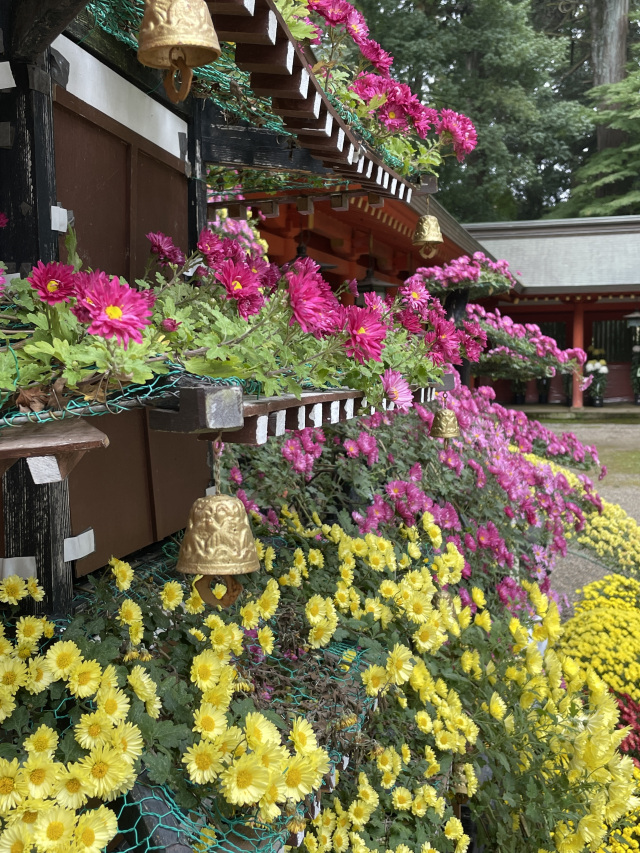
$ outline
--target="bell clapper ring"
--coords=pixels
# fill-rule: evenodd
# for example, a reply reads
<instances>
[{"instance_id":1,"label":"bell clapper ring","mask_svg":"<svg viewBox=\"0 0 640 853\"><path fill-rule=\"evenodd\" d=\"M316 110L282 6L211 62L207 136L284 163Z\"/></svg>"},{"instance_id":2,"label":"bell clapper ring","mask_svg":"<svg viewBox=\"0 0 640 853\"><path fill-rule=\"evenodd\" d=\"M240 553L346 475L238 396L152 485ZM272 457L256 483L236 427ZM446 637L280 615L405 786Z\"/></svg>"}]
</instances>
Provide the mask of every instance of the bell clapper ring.
<instances>
[{"instance_id":1,"label":"bell clapper ring","mask_svg":"<svg viewBox=\"0 0 640 853\"><path fill-rule=\"evenodd\" d=\"M175 104L184 101L189 93L193 79L193 71L186 65L183 50L178 50L176 56L173 49L170 58L172 65L166 72L164 76L163 85L169 99ZM175 75L178 71L180 74L181 80L179 89L176 85Z\"/></svg>"}]
</instances>

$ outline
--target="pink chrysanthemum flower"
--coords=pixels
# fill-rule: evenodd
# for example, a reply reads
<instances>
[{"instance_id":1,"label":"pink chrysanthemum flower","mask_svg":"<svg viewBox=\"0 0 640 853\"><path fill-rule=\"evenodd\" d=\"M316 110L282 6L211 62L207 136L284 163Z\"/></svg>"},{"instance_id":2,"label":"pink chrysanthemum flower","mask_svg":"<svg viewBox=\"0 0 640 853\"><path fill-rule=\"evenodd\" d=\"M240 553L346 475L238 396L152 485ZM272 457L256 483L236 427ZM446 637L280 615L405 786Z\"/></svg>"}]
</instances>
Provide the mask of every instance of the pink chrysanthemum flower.
<instances>
[{"instance_id":1,"label":"pink chrysanthemum flower","mask_svg":"<svg viewBox=\"0 0 640 853\"><path fill-rule=\"evenodd\" d=\"M6 214L4 213L0 213L0 228L5 228L8 224L9 220Z\"/></svg>"},{"instance_id":2,"label":"pink chrysanthemum flower","mask_svg":"<svg viewBox=\"0 0 640 853\"><path fill-rule=\"evenodd\" d=\"M429 298L429 293L417 276L412 276L403 286L399 288L399 293L404 303L413 309L419 309L427 305Z\"/></svg>"},{"instance_id":3,"label":"pink chrysanthemum flower","mask_svg":"<svg viewBox=\"0 0 640 853\"><path fill-rule=\"evenodd\" d=\"M379 362L387 332L387 327L381 322L379 313L366 308L351 306L347 309L347 329L349 336L346 343L347 354L352 357L361 364L369 358Z\"/></svg>"},{"instance_id":4,"label":"pink chrysanthemum flower","mask_svg":"<svg viewBox=\"0 0 640 853\"><path fill-rule=\"evenodd\" d=\"M141 330L150 324L151 312L147 301L142 294L134 290L114 277L111 281L100 279L85 294L85 301L91 317L91 324L88 329L88 333L109 338L114 337L127 348L130 339L142 343Z\"/></svg>"},{"instance_id":5,"label":"pink chrysanthemum flower","mask_svg":"<svg viewBox=\"0 0 640 853\"><path fill-rule=\"evenodd\" d=\"M286 274L289 293L289 299L293 315L290 324L297 322L304 332L316 334L328 331L333 327L337 305L336 300L329 288L316 273L310 270L290 271ZM297 264L293 270L298 269Z\"/></svg>"},{"instance_id":6,"label":"pink chrysanthemum flower","mask_svg":"<svg viewBox=\"0 0 640 853\"><path fill-rule=\"evenodd\" d=\"M158 255L158 261L161 266L170 264L180 266L185 263L185 256L181 249L175 246L171 238L161 232L149 232L146 236L151 243L151 252Z\"/></svg>"},{"instance_id":7,"label":"pink chrysanthemum flower","mask_svg":"<svg viewBox=\"0 0 640 853\"><path fill-rule=\"evenodd\" d=\"M110 281L108 275L104 272L100 270L95 270L90 272L81 271L75 275L74 286L74 294L76 298L76 304L71 308L72 312L80 322L87 324L91 322L92 318L90 310L90 298L88 295L98 283L102 282L108 286Z\"/></svg>"},{"instance_id":8,"label":"pink chrysanthemum flower","mask_svg":"<svg viewBox=\"0 0 640 853\"><path fill-rule=\"evenodd\" d=\"M243 261L224 260L215 276L225 287L228 299L237 299L238 313L246 320L248 316L258 313L264 304L264 298L259 288L260 284L260 277Z\"/></svg>"},{"instance_id":9,"label":"pink chrysanthemum flower","mask_svg":"<svg viewBox=\"0 0 640 853\"><path fill-rule=\"evenodd\" d=\"M388 369L382 374L382 383L385 394L388 400L394 403L401 412L406 412L413 404L413 394L407 382L404 378L401 372Z\"/></svg>"},{"instance_id":10,"label":"pink chrysanthemum flower","mask_svg":"<svg viewBox=\"0 0 640 853\"><path fill-rule=\"evenodd\" d=\"M43 301L51 305L68 300L74 293L75 284L74 279L74 271L72 266L53 262L44 265L42 261L38 261L31 274L27 279Z\"/></svg>"}]
</instances>

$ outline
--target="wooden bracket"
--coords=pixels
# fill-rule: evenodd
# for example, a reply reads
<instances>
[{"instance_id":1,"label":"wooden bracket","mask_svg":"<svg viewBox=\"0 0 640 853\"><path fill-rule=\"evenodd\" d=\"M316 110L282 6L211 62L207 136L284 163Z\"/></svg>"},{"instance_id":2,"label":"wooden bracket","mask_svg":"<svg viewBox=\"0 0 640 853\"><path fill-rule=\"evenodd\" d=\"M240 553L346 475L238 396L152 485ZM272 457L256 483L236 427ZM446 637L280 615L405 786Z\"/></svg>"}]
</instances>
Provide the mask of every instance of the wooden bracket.
<instances>
[{"instance_id":1,"label":"wooden bracket","mask_svg":"<svg viewBox=\"0 0 640 853\"><path fill-rule=\"evenodd\" d=\"M215 386L208 385L192 388L181 388L180 393L178 410L148 407L149 428L153 430L183 433L198 433L213 430L238 430L244 425L242 389L238 386Z\"/></svg>"}]
</instances>

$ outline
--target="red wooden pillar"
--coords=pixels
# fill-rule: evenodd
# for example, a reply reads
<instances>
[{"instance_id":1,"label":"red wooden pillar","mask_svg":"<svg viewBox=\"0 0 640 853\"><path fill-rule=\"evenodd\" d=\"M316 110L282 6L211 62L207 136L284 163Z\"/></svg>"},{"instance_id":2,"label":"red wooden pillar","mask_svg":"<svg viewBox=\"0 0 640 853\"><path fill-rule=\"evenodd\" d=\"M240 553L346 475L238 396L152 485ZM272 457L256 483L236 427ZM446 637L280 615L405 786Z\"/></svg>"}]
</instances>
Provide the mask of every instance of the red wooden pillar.
<instances>
[{"instance_id":1,"label":"red wooden pillar","mask_svg":"<svg viewBox=\"0 0 640 853\"><path fill-rule=\"evenodd\" d=\"M575 348L584 348L584 304L580 302L574 303L573 326L573 333L572 346ZM573 381L572 408L583 408L583 393L581 389L581 377L574 373Z\"/></svg>"}]
</instances>

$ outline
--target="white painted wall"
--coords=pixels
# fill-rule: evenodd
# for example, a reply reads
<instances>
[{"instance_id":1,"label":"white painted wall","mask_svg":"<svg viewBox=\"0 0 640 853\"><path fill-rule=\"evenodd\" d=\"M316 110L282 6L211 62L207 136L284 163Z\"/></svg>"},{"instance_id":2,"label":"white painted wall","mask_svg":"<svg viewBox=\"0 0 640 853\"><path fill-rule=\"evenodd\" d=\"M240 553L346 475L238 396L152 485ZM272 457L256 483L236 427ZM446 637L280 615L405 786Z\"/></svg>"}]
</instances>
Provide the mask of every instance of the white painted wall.
<instances>
[{"instance_id":1,"label":"white painted wall","mask_svg":"<svg viewBox=\"0 0 640 853\"><path fill-rule=\"evenodd\" d=\"M67 91L81 100L117 121L177 157L181 157L179 138L180 133L186 134L188 130L187 123L106 66L82 48L61 34L53 43L53 47L61 53L70 64L70 70Z\"/></svg>"}]
</instances>

